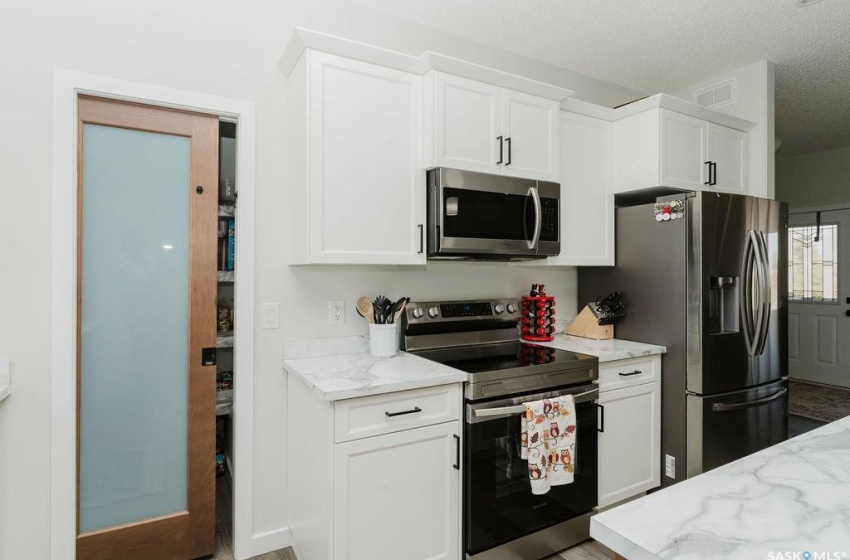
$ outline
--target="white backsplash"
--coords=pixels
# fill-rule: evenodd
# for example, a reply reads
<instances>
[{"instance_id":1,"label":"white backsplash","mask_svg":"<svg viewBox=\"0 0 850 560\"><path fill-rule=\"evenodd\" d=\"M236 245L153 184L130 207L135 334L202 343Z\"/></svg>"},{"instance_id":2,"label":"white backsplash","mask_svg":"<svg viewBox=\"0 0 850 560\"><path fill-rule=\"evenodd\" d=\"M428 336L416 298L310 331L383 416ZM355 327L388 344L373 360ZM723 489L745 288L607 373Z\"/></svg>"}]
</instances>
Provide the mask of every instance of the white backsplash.
<instances>
[{"instance_id":1,"label":"white backsplash","mask_svg":"<svg viewBox=\"0 0 850 560\"><path fill-rule=\"evenodd\" d=\"M284 299L281 303L282 338L286 340L363 335L368 332L367 322L356 314L355 303L359 296L374 297L381 294L394 300L407 295L414 301L450 299L517 297L527 294L532 283L544 283L548 294L556 298L557 317L561 322L576 316L577 276L575 268L550 268L502 263L457 262L433 261L421 267L363 266L288 266L284 272ZM345 300L345 324L328 326L327 315L327 300Z\"/></svg>"}]
</instances>

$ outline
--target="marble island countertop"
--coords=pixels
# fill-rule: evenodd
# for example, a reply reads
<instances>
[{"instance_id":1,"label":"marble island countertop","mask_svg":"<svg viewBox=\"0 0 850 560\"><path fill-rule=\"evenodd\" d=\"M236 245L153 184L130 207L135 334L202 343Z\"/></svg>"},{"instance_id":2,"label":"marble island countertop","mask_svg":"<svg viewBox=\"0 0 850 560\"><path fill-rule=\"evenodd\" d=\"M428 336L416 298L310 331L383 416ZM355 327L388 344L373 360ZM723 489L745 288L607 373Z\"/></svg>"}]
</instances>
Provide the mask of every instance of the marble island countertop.
<instances>
[{"instance_id":1,"label":"marble island countertop","mask_svg":"<svg viewBox=\"0 0 850 560\"><path fill-rule=\"evenodd\" d=\"M629 341L616 339L602 340L597 340L565 335L559 332L551 342L533 342L540 345L586 354L598 357L600 363L625 359L642 357L666 353L666 347L662 346Z\"/></svg>"},{"instance_id":2,"label":"marble island countertop","mask_svg":"<svg viewBox=\"0 0 850 560\"><path fill-rule=\"evenodd\" d=\"M629 560L685 559L764 560L787 558L834 560L850 559L850 416L642 498L596 515L591 521L591 536Z\"/></svg>"},{"instance_id":3,"label":"marble island countertop","mask_svg":"<svg viewBox=\"0 0 850 560\"><path fill-rule=\"evenodd\" d=\"M323 401L333 401L370 395L455 383L461 383L467 381L467 373L399 350L396 356L388 358L379 358L369 355L369 342L366 336L354 337L285 341L283 347L283 367L293 377L298 379Z\"/></svg>"}]
</instances>

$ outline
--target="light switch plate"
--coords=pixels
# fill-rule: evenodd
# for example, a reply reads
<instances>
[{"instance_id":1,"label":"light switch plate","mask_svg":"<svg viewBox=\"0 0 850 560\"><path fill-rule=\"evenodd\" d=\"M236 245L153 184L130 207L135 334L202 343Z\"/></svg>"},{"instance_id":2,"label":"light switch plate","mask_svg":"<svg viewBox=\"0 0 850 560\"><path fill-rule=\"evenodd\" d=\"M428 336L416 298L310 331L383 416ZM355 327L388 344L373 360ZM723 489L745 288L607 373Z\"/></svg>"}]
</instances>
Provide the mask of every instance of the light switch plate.
<instances>
[{"instance_id":1,"label":"light switch plate","mask_svg":"<svg viewBox=\"0 0 850 560\"><path fill-rule=\"evenodd\" d=\"M278 329L280 326L280 308L278 302L262 303L261 326L262 329Z\"/></svg>"}]
</instances>

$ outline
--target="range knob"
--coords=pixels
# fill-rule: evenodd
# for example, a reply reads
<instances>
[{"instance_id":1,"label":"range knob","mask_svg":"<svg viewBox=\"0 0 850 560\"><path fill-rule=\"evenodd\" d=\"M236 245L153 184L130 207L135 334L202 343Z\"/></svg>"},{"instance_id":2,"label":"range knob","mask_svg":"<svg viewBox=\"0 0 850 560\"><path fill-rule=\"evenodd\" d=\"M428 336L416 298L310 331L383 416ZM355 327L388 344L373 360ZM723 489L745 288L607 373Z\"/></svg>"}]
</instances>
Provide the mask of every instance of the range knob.
<instances>
[{"instance_id":1,"label":"range knob","mask_svg":"<svg viewBox=\"0 0 850 560\"><path fill-rule=\"evenodd\" d=\"M439 309L437 306L433 306L428 309L428 313L429 317L434 318L438 316L439 314Z\"/></svg>"},{"instance_id":2,"label":"range knob","mask_svg":"<svg viewBox=\"0 0 850 560\"><path fill-rule=\"evenodd\" d=\"M499 303L494 306L494 310L496 314L500 314L504 312L505 311L505 307L503 304Z\"/></svg>"},{"instance_id":3,"label":"range knob","mask_svg":"<svg viewBox=\"0 0 850 560\"><path fill-rule=\"evenodd\" d=\"M422 317L424 313L423 309L421 307L417 307L412 310L412 316L417 319L422 318Z\"/></svg>"},{"instance_id":4,"label":"range knob","mask_svg":"<svg viewBox=\"0 0 850 560\"><path fill-rule=\"evenodd\" d=\"M510 303L507 305L507 309L508 313L512 314L517 312L517 307L514 303Z\"/></svg>"}]
</instances>

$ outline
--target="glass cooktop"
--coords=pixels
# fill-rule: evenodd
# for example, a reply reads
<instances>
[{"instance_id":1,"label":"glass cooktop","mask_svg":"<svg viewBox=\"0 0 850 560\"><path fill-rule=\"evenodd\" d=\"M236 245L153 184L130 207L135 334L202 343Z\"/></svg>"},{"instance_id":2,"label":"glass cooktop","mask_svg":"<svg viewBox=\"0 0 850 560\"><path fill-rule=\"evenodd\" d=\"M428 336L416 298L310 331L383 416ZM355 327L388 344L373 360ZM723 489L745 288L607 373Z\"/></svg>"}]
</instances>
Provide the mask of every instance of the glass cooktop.
<instances>
[{"instance_id":1,"label":"glass cooktop","mask_svg":"<svg viewBox=\"0 0 850 560\"><path fill-rule=\"evenodd\" d=\"M508 342L416 351L410 352L419 356L471 374L554 364L562 366L566 369L572 369L585 360L597 360L592 356L520 341L510 341Z\"/></svg>"}]
</instances>

